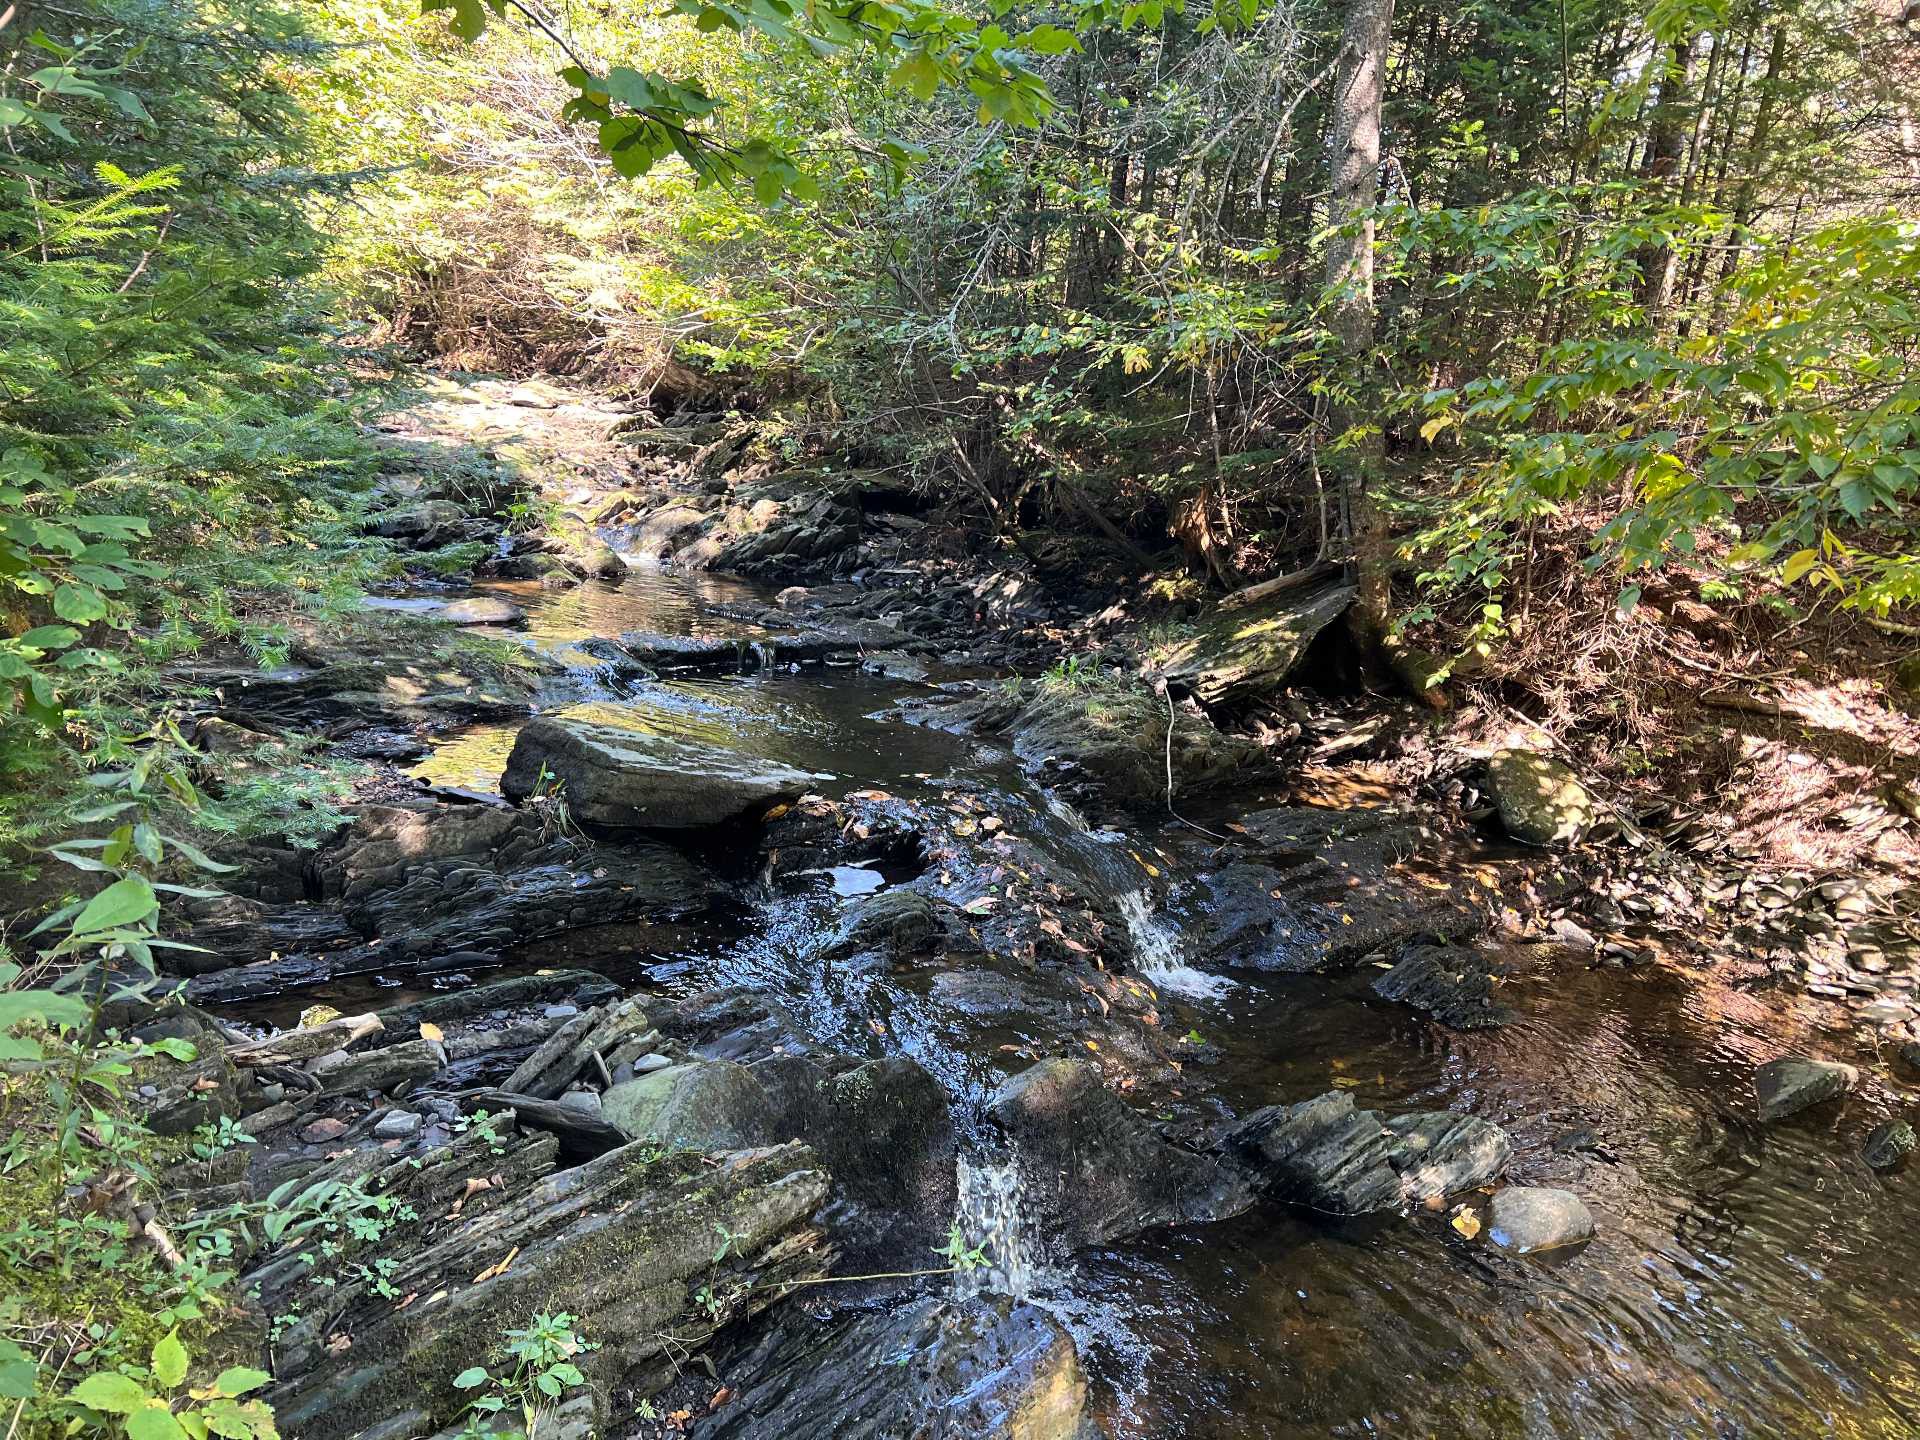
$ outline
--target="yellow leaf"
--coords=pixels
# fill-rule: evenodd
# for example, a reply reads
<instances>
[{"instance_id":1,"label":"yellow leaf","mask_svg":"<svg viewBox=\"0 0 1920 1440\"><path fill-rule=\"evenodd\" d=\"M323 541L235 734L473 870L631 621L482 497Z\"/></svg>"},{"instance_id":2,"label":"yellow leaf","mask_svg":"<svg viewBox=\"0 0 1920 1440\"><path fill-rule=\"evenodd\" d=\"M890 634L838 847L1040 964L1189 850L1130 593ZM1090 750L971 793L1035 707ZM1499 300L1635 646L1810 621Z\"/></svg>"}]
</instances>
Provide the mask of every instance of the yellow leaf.
<instances>
[{"instance_id":1,"label":"yellow leaf","mask_svg":"<svg viewBox=\"0 0 1920 1440\"><path fill-rule=\"evenodd\" d=\"M441 1028L431 1022L421 1022L419 1026L419 1034L422 1039L435 1042L443 1042L445 1038Z\"/></svg>"},{"instance_id":2,"label":"yellow leaf","mask_svg":"<svg viewBox=\"0 0 1920 1440\"><path fill-rule=\"evenodd\" d=\"M1462 1209L1452 1220L1452 1228L1466 1239L1474 1239L1480 1233L1482 1226L1476 1213L1468 1209Z\"/></svg>"},{"instance_id":3,"label":"yellow leaf","mask_svg":"<svg viewBox=\"0 0 1920 1440\"><path fill-rule=\"evenodd\" d=\"M1422 439L1430 443L1453 423L1451 416L1441 415L1432 418L1422 425L1420 433Z\"/></svg>"},{"instance_id":4,"label":"yellow leaf","mask_svg":"<svg viewBox=\"0 0 1920 1440\"><path fill-rule=\"evenodd\" d=\"M1143 858L1136 851L1128 850L1129 854L1143 869L1150 877L1157 878L1161 873L1158 868Z\"/></svg>"},{"instance_id":5,"label":"yellow leaf","mask_svg":"<svg viewBox=\"0 0 1920 1440\"><path fill-rule=\"evenodd\" d=\"M1097 1053L1099 1049L1097 1043L1090 1039L1083 1042L1089 1050Z\"/></svg>"},{"instance_id":6,"label":"yellow leaf","mask_svg":"<svg viewBox=\"0 0 1920 1440\"><path fill-rule=\"evenodd\" d=\"M1782 576L1783 583L1790 585L1795 584L1807 574L1820 560L1819 552L1811 547L1796 552L1786 560L1783 567Z\"/></svg>"},{"instance_id":7,"label":"yellow leaf","mask_svg":"<svg viewBox=\"0 0 1920 1440\"><path fill-rule=\"evenodd\" d=\"M330 1005L318 1004L300 1011L298 1023L300 1028L311 1028L319 1026L341 1017L342 1012Z\"/></svg>"}]
</instances>

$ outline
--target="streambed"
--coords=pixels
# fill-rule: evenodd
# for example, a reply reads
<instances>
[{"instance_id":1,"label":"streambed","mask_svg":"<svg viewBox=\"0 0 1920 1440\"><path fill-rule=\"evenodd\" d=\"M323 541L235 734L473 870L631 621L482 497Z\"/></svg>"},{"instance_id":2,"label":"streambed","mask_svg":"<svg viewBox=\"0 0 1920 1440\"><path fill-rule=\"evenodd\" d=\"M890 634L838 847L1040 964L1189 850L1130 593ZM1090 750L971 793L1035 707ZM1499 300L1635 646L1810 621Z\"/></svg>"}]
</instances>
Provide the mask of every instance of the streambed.
<instances>
[{"instance_id":1,"label":"streambed","mask_svg":"<svg viewBox=\"0 0 1920 1440\"><path fill-rule=\"evenodd\" d=\"M567 664L543 706L667 734L726 739L817 773L829 798L879 790L937 805L950 797L1103 889L1129 928L1137 965L1159 994L1161 1028L1202 1042L1195 1092L1168 1100L1167 1117L1246 1112L1337 1088L1382 1111L1455 1109L1499 1123L1518 1145L1511 1178L1578 1192L1599 1221L1599 1237L1577 1253L1523 1262L1457 1238L1442 1215L1339 1225L1271 1206L1208 1228L1160 1231L1077 1255L1060 1255L1038 1218L1021 1214L1019 1160L987 1153L980 1111L996 1084L1059 1045L1040 1015L1009 1014L992 1032L951 1027L925 973L837 969L818 957L851 901L912 877L878 859L749 879L753 905L738 921L635 933L588 962L629 986L667 995L738 985L778 994L815 1040L857 1056L909 1055L937 1077L972 1143L960 1217L992 1250L988 1283L1018 1290L1067 1324L1093 1383L1093 1410L1111 1435L1229 1440L1313 1435L1896 1435L1920 1431L1920 1302L1899 1258L1919 1219L1910 1178L1876 1176L1857 1159L1861 1135L1886 1113L1873 1092L1765 1129L1752 1119L1753 1065L1796 1047L1820 1053L1823 1011L1780 995L1746 996L1699 975L1558 967L1518 978L1504 995L1520 1017L1504 1029L1457 1034L1369 994L1369 969L1328 978L1224 970L1190 962L1186 937L1204 905L1209 848L1180 826L1104 827L1037 785L1002 745L902 722L896 705L925 690L838 667L759 666L749 673L614 684L571 649L580 639L629 631L750 634L726 610L762 598L746 588L641 571L624 583L551 598L522 592L532 623L516 636ZM496 783L517 724L477 726L443 740L414 772L435 782L483 791Z\"/></svg>"}]
</instances>

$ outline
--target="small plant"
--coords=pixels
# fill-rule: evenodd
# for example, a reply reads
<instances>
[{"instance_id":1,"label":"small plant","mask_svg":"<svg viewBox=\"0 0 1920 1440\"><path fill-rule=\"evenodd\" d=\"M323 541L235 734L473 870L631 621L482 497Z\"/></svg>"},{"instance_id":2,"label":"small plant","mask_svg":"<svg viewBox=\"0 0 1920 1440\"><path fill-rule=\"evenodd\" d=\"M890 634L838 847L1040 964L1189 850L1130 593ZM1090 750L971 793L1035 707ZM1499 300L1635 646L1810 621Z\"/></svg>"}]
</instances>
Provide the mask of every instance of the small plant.
<instances>
[{"instance_id":1,"label":"small plant","mask_svg":"<svg viewBox=\"0 0 1920 1440\"><path fill-rule=\"evenodd\" d=\"M461 1434L466 1437L494 1437L499 1440L516 1434L534 1440L541 1417L564 1401L568 1392L587 1383L574 1358L598 1348L577 1334L575 1317L567 1313L542 1313L535 1315L526 1328L506 1332L497 1367L473 1366L457 1375L452 1382L458 1391L479 1391L468 1399ZM511 1410L517 1410L522 1423L518 1429L500 1429L498 1422Z\"/></svg>"},{"instance_id":2,"label":"small plant","mask_svg":"<svg viewBox=\"0 0 1920 1440\"><path fill-rule=\"evenodd\" d=\"M154 1343L147 1366L128 1365L88 1375L68 1392L65 1400L82 1410L83 1422L100 1429L122 1430L132 1440L179 1440L216 1435L236 1440L274 1440L277 1434L271 1410L262 1401L241 1399L270 1382L268 1373L245 1367L231 1367L221 1372L210 1385L185 1389L189 1366L189 1354L175 1329Z\"/></svg>"},{"instance_id":3,"label":"small plant","mask_svg":"<svg viewBox=\"0 0 1920 1440\"><path fill-rule=\"evenodd\" d=\"M229 1115L221 1115L218 1120L196 1127L190 1137L190 1153L194 1158L204 1161L211 1161L239 1147L257 1144L257 1140Z\"/></svg>"},{"instance_id":4,"label":"small plant","mask_svg":"<svg viewBox=\"0 0 1920 1440\"><path fill-rule=\"evenodd\" d=\"M954 1273L965 1273L984 1268L990 1263L986 1255L983 1243L969 1245L957 1221L951 1226L946 1244L933 1252L947 1261Z\"/></svg>"}]
</instances>

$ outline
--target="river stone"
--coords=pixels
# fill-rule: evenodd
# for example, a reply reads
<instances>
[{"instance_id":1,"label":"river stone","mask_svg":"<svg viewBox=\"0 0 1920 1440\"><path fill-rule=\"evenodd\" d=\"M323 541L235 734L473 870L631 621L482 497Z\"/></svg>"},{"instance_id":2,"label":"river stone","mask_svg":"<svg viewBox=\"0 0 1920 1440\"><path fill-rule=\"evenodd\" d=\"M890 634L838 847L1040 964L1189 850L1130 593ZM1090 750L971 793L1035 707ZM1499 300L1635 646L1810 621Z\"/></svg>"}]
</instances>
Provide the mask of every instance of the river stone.
<instances>
[{"instance_id":1,"label":"river stone","mask_svg":"<svg viewBox=\"0 0 1920 1440\"><path fill-rule=\"evenodd\" d=\"M818 777L733 748L578 720L539 716L520 730L501 781L503 795L522 801L539 789L543 773L559 780L570 814L577 820L608 827L673 829L711 827L803 793Z\"/></svg>"},{"instance_id":2,"label":"river stone","mask_svg":"<svg viewBox=\"0 0 1920 1440\"><path fill-rule=\"evenodd\" d=\"M832 959L872 951L878 951L905 958L928 951L942 934L941 917L933 901L911 890L902 889L875 893L849 912L824 951Z\"/></svg>"},{"instance_id":3,"label":"river stone","mask_svg":"<svg viewBox=\"0 0 1920 1440\"><path fill-rule=\"evenodd\" d=\"M709 1151L743 1149L770 1142L771 1100L748 1068L728 1061L696 1061L671 1066L609 1088L601 1098L601 1110L606 1120L633 1139L644 1139L673 1148Z\"/></svg>"},{"instance_id":4,"label":"river stone","mask_svg":"<svg viewBox=\"0 0 1920 1440\"><path fill-rule=\"evenodd\" d=\"M1490 757L1487 766L1488 785L1507 832L1520 841L1538 845L1577 840L1593 824L1599 812L1591 795L1565 763L1535 750L1505 749Z\"/></svg>"},{"instance_id":5,"label":"river stone","mask_svg":"<svg viewBox=\"0 0 1920 1440\"><path fill-rule=\"evenodd\" d=\"M747 1356L726 1368L738 1388L730 1402L692 1427L695 1440L761 1440L775 1436L845 1440L961 1440L1095 1440L1099 1433L1085 1413L1087 1390L1072 1338L1055 1319L1031 1305L982 1298L965 1300L930 1295L818 1326L796 1320L790 1306L785 1323L772 1326Z\"/></svg>"},{"instance_id":6,"label":"river stone","mask_svg":"<svg viewBox=\"0 0 1920 1440\"><path fill-rule=\"evenodd\" d=\"M1376 977L1372 987L1380 996L1424 1012L1451 1029L1466 1030L1496 1027L1511 1022L1516 1012L1493 999L1495 981L1486 956L1474 948L1447 946L1415 946L1392 969Z\"/></svg>"},{"instance_id":7,"label":"river stone","mask_svg":"<svg viewBox=\"0 0 1920 1440\"><path fill-rule=\"evenodd\" d=\"M603 579L619 579L628 573L629 566L612 547L604 543L596 543L588 548L580 563L586 574Z\"/></svg>"},{"instance_id":8,"label":"river stone","mask_svg":"<svg viewBox=\"0 0 1920 1440\"><path fill-rule=\"evenodd\" d=\"M389 1113L376 1122L372 1132L375 1139L384 1141L409 1139L418 1134L422 1126L422 1118L419 1114L409 1111L396 1110Z\"/></svg>"},{"instance_id":9,"label":"river stone","mask_svg":"<svg viewBox=\"0 0 1920 1440\"><path fill-rule=\"evenodd\" d=\"M408 541L425 548L436 536L466 519L466 513L454 502L442 499L425 501L387 511L374 521L374 532L381 537Z\"/></svg>"},{"instance_id":10,"label":"river stone","mask_svg":"<svg viewBox=\"0 0 1920 1440\"><path fill-rule=\"evenodd\" d=\"M1581 1243L1591 1239L1595 1229L1592 1217L1583 1201L1569 1192L1549 1188L1518 1186L1505 1188L1495 1193L1488 1204L1485 1226L1488 1239L1495 1244L1524 1255Z\"/></svg>"},{"instance_id":11,"label":"river stone","mask_svg":"<svg viewBox=\"0 0 1920 1440\"><path fill-rule=\"evenodd\" d=\"M1913 1126L1904 1120L1890 1120L1876 1127L1869 1135L1862 1150L1862 1157L1869 1166L1877 1170L1891 1170L1899 1167L1914 1150L1920 1141Z\"/></svg>"},{"instance_id":12,"label":"river stone","mask_svg":"<svg viewBox=\"0 0 1920 1440\"><path fill-rule=\"evenodd\" d=\"M1816 1104L1838 1097L1851 1089L1860 1076L1857 1068L1849 1065L1794 1056L1774 1059L1759 1067L1754 1075L1759 1118L1763 1123L1780 1120Z\"/></svg>"},{"instance_id":13,"label":"river stone","mask_svg":"<svg viewBox=\"0 0 1920 1440\"><path fill-rule=\"evenodd\" d=\"M524 612L512 603L493 596L476 596L445 604L434 612L438 619L461 626L497 625L517 625L525 619Z\"/></svg>"},{"instance_id":14,"label":"river stone","mask_svg":"<svg viewBox=\"0 0 1920 1440\"><path fill-rule=\"evenodd\" d=\"M1476 1188L1502 1176L1513 1156L1513 1142L1503 1129L1478 1117L1443 1111L1389 1117L1385 1123L1394 1138L1387 1160L1399 1177L1404 1200L1417 1202Z\"/></svg>"},{"instance_id":15,"label":"river stone","mask_svg":"<svg viewBox=\"0 0 1920 1440\"><path fill-rule=\"evenodd\" d=\"M1281 594L1263 604L1222 612L1201 621L1197 635L1172 650L1161 667L1170 684L1192 691L1204 704L1215 705L1231 697L1264 694L1279 688L1316 636L1349 608L1356 592L1352 586L1338 585L1324 590Z\"/></svg>"},{"instance_id":16,"label":"river stone","mask_svg":"<svg viewBox=\"0 0 1920 1440\"><path fill-rule=\"evenodd\" d=\"M1006 1080L988 1103L988 1113L1008 1137L1026 1183L1028 1199L1048 1216L1047 1228L1071 1249L1096 1244L1153 1226L1219 1218L1244 1204L1244 1188L1211 1157L1183 1150L1161 1139L1141 1116L1103 1085L1096 1071L1086 1062L1052 1057Z\"/></svg>"}]
</instances>

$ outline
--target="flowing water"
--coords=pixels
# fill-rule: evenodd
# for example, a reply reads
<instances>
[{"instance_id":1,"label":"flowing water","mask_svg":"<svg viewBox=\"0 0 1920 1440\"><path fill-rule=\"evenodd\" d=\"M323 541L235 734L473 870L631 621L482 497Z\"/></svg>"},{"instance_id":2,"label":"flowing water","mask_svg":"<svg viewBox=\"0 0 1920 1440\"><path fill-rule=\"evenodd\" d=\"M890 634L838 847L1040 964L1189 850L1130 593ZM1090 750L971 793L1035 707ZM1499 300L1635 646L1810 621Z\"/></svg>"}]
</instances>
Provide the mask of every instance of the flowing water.
<instances>
[{"instance_id":1,"label":"flowing water","mask_svg":"<svg viewBox=\"0 0 1920 1440\"><path fill-rule=\"evenodd\" d=\"M1126 921L1143 969L1168 999L1163 1024L1199 1032L1215 1054L1210 1093L1236 1112L1344 1087L1369 1108L1470 1110L1508 1128L1519 1150L1512 1178L1573 1189L1589 1203L1601 1228L1594 1244L1557 1262L1511 1260L1458 1240L1439 1216L1334 1228L1267 1206L1228 1224L1153 1234L1067 1260L1048 1254L1024 1207L1018 1157L999 1153L976 1122L986 1095L1022 1059L956 1044L921 983L882 971L844 972L815 958L851 898L906 879L883 863L823 869L769 886L750 924L697 932L630 957L621 970L668 988L740 983L777 990L815 1037L856 1054L912 1054L947 1087L969 1138L958 1221L987 1261L958 1284L1030 1297L1062 1319L1079 1342L1101 1422L1113 1436L1235 1440L1303 1436L1920 1436L1920 1292L1903 1266L1920 1218L1912 1176L1877 1177L1857 1160L1862 1134L1890 1111L1884 1088L1766 1129L1750 1120L1753 1064L1793 1048L1842 1054L1844 1043L1817 1030L1822 1012L1661 971L1554 971L1511 988L1520 1020L1504 1030L1456 1035L1369 996L1363 976L1338 979L1204 974L1185 957L1167 899L1190 875L1143 885L1131 838L1092 828L1067 804L1036 789L1001 749L901 723L886 712L910 687L816 669L648 684L586 696L581 676L555 688L553 704L615 707L627 723L692 735L728 735L822 774L824 790L870 788L933 797L962 786L1040 850L1103 884ZM703 582L636 575L621 591L537 600L531 643L562 647L586 634L702 625L717 594ZM474 786L496 781L513 727L481 727L440 747L421 773Z\"/></svg>"}]
</instances>

